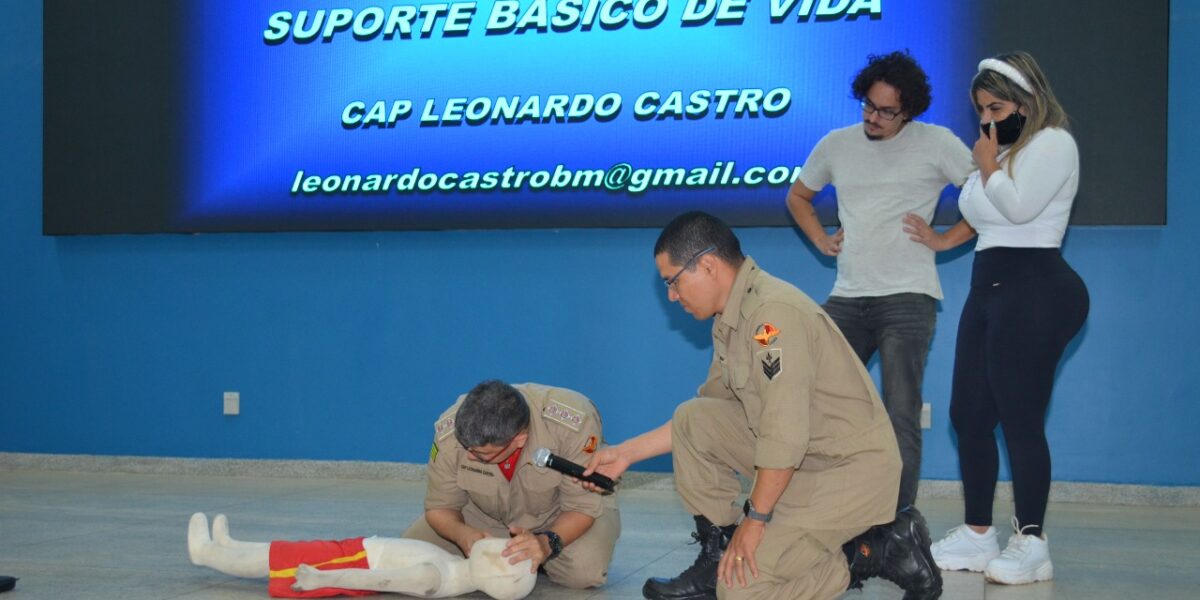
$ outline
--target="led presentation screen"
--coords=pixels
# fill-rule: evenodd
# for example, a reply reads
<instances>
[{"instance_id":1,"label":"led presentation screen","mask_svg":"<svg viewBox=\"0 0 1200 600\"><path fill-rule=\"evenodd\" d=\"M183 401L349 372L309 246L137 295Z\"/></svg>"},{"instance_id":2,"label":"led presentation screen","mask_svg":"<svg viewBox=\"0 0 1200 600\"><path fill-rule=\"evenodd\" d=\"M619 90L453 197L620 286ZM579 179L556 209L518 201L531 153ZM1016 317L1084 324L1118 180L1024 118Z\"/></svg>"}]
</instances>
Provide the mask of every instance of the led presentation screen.
<instances>
[{"instance_id":1,"label":"led presentation screen","mask_svg":"<svg viewBox=\"0 0 1200 600\"><path fill-rule=\"evenodd\" d=\"M45 234L84 233L659 226L684 209L712 211L736 225L789 226L785 194L815 143L829 130L862 121L849 81L870 55L906 48L924 66L934 90L934 104L919 120L948 126L970 146L978 133L966 91L979 59L999 51L1025 48L1040 58L1070 115L1083 157L1083 178L1074 223L1160 224L1165 222L1166 3L1131 13L1126 3L1089 3L1086 12L1067 2L924 0L444 0L421 2L178 0L169 2L45 0ZM817 197L823 221L836 222L835 189ZM956 220L955 190L945 192L938 221ZM1122 46L1086 33L1116 29L1129 33ZM1105 198L1133 181L1138 197ZM1087 70L1101 60L1113 74ZM1077 25L1060 29L1059 15Z\"/></svg>"}]
</instances>

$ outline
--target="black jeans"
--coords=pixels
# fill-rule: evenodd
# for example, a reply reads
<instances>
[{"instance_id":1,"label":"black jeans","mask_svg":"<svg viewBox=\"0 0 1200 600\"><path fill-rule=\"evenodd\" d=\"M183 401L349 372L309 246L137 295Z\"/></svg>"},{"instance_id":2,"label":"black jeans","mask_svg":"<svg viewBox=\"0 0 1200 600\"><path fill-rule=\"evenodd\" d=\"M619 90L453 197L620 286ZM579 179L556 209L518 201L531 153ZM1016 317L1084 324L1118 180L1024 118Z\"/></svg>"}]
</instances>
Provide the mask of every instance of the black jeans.
<instances>
[{"instance_id":1,"label":"black jeans","mask_svg":"<svg viewBox=\"0 0 1200 600\"><path fill-rule=\"evenodd\" d=\"M916 293L903 293L873 297L847 297L831 296L824 305L824 309L836 323L865 366L877 350L880 355L882 378L882 399L893 425L903 465L897 508L904 508L915 503L919 481L922 452L922 435L920 420L923 402L921 392L924 370L936 322L936 300L928 295Z\"/></svg>"},{"instance_id":2,"label":"black jeans","mask_svg":"<svg viewBox=\"0 0 1200 600\"><path fill-rule=\"evenodd\" d=\"M1029 534L1041 534L1051 479L1050 455L1044 429L1044 418L1050 401L1056 370L1065 348L1082 327L1089 310L1089 294L1081 279L1062 258L1058 249L1014 248L992 248L977 252L973 267L971 288L962 313L957 337L950 414L956 435L964 490L966 524L981 526L990 525L998 470L997 423L1002 427L1011 467L1016 516L1021 526L1033 526Z\"/></svg>"}]
</instances>

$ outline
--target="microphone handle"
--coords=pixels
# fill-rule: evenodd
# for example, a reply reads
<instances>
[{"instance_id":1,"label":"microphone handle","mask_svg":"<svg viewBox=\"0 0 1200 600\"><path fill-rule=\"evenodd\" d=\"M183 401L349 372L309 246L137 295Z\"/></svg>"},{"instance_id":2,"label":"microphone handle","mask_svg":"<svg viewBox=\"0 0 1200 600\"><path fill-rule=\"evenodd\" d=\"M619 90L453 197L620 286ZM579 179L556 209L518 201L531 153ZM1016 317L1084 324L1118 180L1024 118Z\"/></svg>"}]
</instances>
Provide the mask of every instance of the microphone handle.
<instances>
[{"instance_id":1,"label":"microphone handle","mask_svg":"<svg viewBox=\"0 0 1200 600\"><path fill-rule=\"evenodd\" d=\"M547 466L567 475L592 483L610 492L614 490L615 484L613 480L605 476L595 472L585 477L583 474L586 469L584 467L573 462L551 454Z\"/></svg>"}]
</instances>

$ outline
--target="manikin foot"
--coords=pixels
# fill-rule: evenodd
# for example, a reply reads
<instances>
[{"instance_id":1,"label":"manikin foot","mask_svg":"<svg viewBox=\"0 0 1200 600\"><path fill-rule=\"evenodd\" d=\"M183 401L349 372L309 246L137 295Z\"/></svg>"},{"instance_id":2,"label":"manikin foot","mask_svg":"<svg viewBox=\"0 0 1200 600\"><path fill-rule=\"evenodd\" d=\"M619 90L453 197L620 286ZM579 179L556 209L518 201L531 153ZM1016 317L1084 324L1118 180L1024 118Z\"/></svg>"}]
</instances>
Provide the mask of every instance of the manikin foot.
<instances>
[{"instance_id":1,"label":"manikin foot","mask_svg":"<svg viewBox=\"0 0 1200 600\"><path fill-rule=\"evenodd\" d=\"M250 578L267 577L269 573L269 560L270 544L245 542L232 539L228 532L228 523L225 515L217 515L214 519L212 534L210 537L207 517L202 513L194 513L189 522L188 545L189 556L193 564L208 567L230 575Z\"/></svg>"},{"instance_id":2,"label":"manikin foot","mask_svg":"<svg viewBox=\"0 0 1200 600\"><path fill-rule=\"evenodd\" d=\"M229 528L227 516L223 514L219 514L214 517L212 527L212 539L218 544L226 546L233 545L234 541L229 534Z\"/></svg>"},{"instance_id":3,"label":"manikin foot","mask_svg":"<svg viewBox=\"0 0 1200 600\"><path fill-rule=\"evenodd\" d=\"M206 560L213 542L209 534L209 527L206 515L202 513L196 513L190 518L188 530L188 551L191 562L196 565L207 566Z\"/></svg>"}]
</instances>

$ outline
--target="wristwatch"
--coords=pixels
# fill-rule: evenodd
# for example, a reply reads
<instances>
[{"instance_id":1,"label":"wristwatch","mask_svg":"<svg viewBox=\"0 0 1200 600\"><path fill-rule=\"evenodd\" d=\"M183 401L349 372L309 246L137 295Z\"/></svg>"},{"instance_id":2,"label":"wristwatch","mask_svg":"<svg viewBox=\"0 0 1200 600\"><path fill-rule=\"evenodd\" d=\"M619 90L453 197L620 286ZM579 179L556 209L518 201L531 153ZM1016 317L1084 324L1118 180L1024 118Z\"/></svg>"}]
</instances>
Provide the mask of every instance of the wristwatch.
<instances>
[{"instance_id":1,"label":"wristwatch","mask_svg":"<svg viewBox=\"0 0 1200 600\"><path fill-rule=\"evenodd\" d=\"M744 515L748 518L756 520L765 523L770 522L773 517L773 511L764 514L756 511L749 497L745 502L743 508Z\"/></svg>"},{"instance_id":2,"label":"wristwatch","mask_svg":"<svg viewBox=\"0 0 1200 600\"><path fill-rule=\"evenodd\" d=\"M550 553L546 560L550 560L556 558L563 551L563 544L559 535L551 530L542 530L533 532L536 535L543 535L547 538L550 549Z\"/></svg>"}]
</instances>

